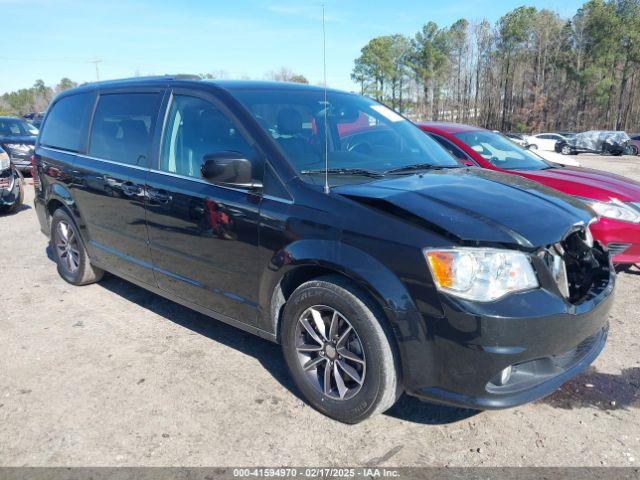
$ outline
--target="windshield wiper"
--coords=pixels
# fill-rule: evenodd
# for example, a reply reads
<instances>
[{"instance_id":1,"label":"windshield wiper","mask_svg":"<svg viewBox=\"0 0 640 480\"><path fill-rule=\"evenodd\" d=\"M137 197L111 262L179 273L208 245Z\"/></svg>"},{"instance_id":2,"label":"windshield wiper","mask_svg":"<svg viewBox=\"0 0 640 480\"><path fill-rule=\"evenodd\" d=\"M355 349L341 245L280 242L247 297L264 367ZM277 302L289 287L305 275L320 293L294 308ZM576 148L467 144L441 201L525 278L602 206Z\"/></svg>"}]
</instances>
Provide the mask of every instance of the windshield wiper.
<instances>
[{"instance_id":1,"label":"windshield wiper","mask_svg":"<svg viewBox=\"0 0 640 480\"><path fill-rule=\"evenodd\" d=\"M384 174L397 174L415 171L422 170L433 170L451 168L461 168L457 165L440 165L428 163L420 163L418 164L409 165L385 171Z\"/></svg>"},{"instance_id":2,"label":"windshield wiper","mask_svg":"<svg viewBox=\"0 0 640 480\"><path fill-rule=\"evenodd\" d=\"M356 168L331 168L327 170L323 169L307 170L303 170L299 173L304 174L322 174L326 173L334 175L356 175L372 177L376 178L380 178L384 176L383 173L371 170Z\"/></svg>"}]
</instances>

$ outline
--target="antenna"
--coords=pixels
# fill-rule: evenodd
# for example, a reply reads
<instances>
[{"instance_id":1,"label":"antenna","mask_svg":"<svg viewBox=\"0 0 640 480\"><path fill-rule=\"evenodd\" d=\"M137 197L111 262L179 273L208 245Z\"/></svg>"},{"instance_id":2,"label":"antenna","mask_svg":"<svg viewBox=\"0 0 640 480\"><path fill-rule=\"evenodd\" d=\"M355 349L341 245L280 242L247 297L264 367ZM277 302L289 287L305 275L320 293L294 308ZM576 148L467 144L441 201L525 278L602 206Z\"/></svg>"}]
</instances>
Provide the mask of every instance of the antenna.
<instances>
[{"instance_id":1,"label":"antenna","mask_svg":"<svg viewBox=\"0 0 640 480\"><path fill-rule=\"evenodd\" d=\"M329 148L328 139L328 124L327 117L328 113L327 90L327 79L326 56L326 41L325 18L325 4L322 2L322 26L323 48L323 77L324 99L324 127L325 147L324 151L325 161L325 176L324 193L329 195L330 189L328 175L328 146Z\"/></svg>"},{"instance_id":2,"label":"antenna","mask_svg":"<svg viewBox=\"0 0 640 480\"><path fill-rule=\"evenodd\" d=\"M97 57L93 59L88 61L88 63L92 63L95 65L96 77L96 81L98 81L100 80L99 69L99 64L103 61Z\"/></svg>"}]
</instances>

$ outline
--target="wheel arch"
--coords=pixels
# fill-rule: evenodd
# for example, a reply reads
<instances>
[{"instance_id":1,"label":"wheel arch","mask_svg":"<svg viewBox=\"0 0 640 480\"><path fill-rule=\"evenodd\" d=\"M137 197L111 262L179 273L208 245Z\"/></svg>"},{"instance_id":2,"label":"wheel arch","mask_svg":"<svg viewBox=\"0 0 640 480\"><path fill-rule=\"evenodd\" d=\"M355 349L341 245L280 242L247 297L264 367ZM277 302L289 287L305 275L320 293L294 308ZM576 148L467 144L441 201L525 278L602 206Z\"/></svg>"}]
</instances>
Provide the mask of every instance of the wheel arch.
<instances>
[{"instance_id":1,"label":"wheel arch","mask_svg":"<svg viewBox=\"0 0 640 480\"><path fill-rule=\"evenodd\" d=\"M274 333L279 342L281 319L284 305L290 296L297 287L312 279L332 274L341 276L363 290L378 304L388 321L397 345L398 341L395 324L397 320L395 312L399 310L417 310L407 290L393 272L369 254L352 246L337 241L319 240L302 240L288 246L274 255L260 282L260 301L263 313L260 322L264 329Z\"/></svg>"},{"instance_id":2,"label":"wheel arch","mask_svg":"<svg viewBox=\"0 0 640 480\"><path fill-rule=\"evenodd\" d=\"M45 205L47 215L49 223L54 212L59 208L63 208L69 215L75 223L82 237L82 240L86 242L86 226L78 209L75 201L69 190L64 185L57 183L53 183L47 190L45 197L46 198Z\"/></svg>"}]
</instances>

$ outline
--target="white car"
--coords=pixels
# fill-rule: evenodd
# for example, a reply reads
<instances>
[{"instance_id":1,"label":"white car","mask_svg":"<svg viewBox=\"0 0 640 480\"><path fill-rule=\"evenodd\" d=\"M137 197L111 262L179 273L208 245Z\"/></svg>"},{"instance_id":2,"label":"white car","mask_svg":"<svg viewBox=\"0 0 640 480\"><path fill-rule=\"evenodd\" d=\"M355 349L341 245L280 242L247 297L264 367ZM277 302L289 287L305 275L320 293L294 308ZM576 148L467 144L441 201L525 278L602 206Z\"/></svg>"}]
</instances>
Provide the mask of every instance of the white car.
<instances>
[{"instance_id":1,"label":"white car","mask_svg":"<svg viewBox=\"0 0 640 480\"><path fill-rule=\"evenodd\" d=\"M580 163L572 157L558 153L550 151L538 149L539 150L530 149L531 152L541 157L545 160L555 163L570 166L574 166L578 167L582 165Z\"/></svg>"},{"instance_id":2,"label":"white car","mask_svg":"<svg viewBox=\"0 0 640 480\"><path fill-rule=\"evenodd\" d=\"M529 145L527 140L528 136L523 134L513 133L505 133L504 136L506 136L508 139L522 147L526 148ZM499 132L495 131L497 132L495 133L501 133Z\"/></svg>"},{"instance_id":3,"label":"white car","mask_svg":"<svg viewBox=\"0 0 640 480\"><path fill-rule=\"evenodd\" d=\"M560 140L566 140L566 138L559 134L553 133L540 133L542 134L533 135L528 137L527 140L529 144L529 148L533 150L542 150L554 152L556 143Z\"/></svg>"}]
</instances>

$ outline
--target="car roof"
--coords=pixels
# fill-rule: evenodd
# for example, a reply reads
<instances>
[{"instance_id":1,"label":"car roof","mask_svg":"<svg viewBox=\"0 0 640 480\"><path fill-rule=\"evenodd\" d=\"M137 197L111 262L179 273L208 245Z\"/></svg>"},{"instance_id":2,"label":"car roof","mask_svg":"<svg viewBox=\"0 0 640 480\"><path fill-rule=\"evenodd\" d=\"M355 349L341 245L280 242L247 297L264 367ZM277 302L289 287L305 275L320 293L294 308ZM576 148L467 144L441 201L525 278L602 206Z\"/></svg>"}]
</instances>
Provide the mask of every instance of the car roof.
<instances>
[{"instance_id":1,"label":"car roof","mask_svg":"<svg viewBox=\"0 0 640 480\"><path fill-rule=\"evenodd\" d=\"M178 74L180 75L170 75L143 77L137 77L89 83L70 89L60 93L59 98L68 95L108 88L118 88L150 86L166 86L178 82L182 85L187 84L191 84L195 87L201 87L205 86L217 87L227 91L248 90L292 90L324 92L323 87L291 82L262 81L250 80L203 80L197 75ZM343 91L327 88L327 91L331 93L349 93Z\"/></svg>"},{"instance_id":2,"label":"car roof","mask_svg":"<svg viewBox=\"0 0 640 480\"><path fill-rule=\"evenodd\" d=\"M468 125L455 123L441 122L422 122L417 124L420 127L424 127L432 131L437 132L441 132L451 134L466 132L479 131L487 130L486 129L479 127Z\"/></svg>"}]
</instances>

